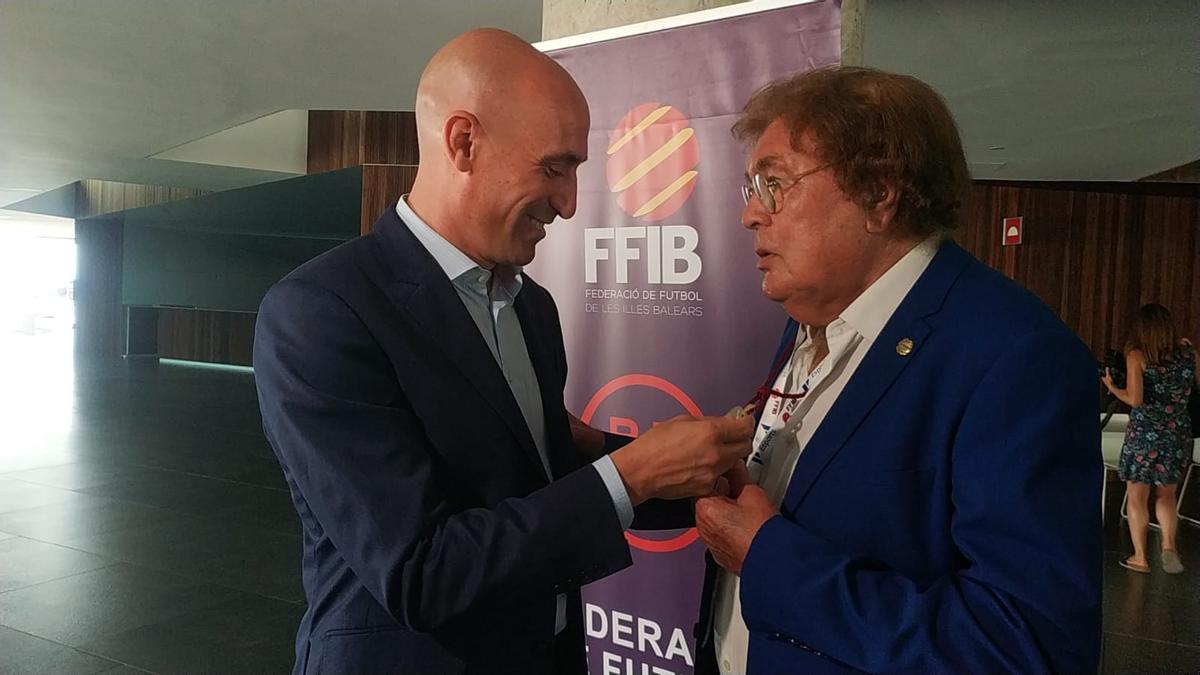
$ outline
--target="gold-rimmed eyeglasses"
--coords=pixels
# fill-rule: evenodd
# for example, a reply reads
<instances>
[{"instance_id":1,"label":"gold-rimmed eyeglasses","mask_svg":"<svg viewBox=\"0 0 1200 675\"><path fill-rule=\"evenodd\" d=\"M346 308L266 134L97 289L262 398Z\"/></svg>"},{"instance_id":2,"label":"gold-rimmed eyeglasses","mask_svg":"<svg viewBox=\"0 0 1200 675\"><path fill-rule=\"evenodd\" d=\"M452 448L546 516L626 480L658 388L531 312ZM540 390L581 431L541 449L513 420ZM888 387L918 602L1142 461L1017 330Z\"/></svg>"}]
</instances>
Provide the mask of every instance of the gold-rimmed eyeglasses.
<instances>
[{"instance_id":1,"label":"gold-rimmed eyeglasses","mask_svg":"<svg viewBox=\"0 0 1200 675\"><path fill-rule=\"evenodd\" d=\"M797 184L808 176L830 167L833 163L825 163L785 180L772 176L756 173L749 177L748 181L741 187L744 202L748 205L752 197L756 197L767 211L772 215L779 213L782 207L783 192Z\"/></svg>"}]
</instances>

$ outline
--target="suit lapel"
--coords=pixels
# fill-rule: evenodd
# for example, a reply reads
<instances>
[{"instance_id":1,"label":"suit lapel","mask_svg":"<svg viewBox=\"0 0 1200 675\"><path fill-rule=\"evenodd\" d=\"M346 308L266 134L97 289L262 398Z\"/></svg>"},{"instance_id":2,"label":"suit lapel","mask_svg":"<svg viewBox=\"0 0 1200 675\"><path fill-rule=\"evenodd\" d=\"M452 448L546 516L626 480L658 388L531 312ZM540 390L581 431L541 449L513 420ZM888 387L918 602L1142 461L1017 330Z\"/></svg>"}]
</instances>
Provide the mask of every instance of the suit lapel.
<instances>
[{"instance_id":1,"label":"suit lapel","mask_svg":"<svg viewBox=\"0 0 1200 675\"><path fill-rule=\"evenodd\" d=\"M451 366L459 372L463 381L478 393L498 415L516 439L527 458L543 477L545 472L529 429L504 375L450 280L438 264L413 235L392 209L375 224L373 232L378 236L385 249L385 264L400 283L411 285L411 291L404 297L393 295L392 299L412 326L426 338L427 344L444 355Z\"/></svg>"},{"instance_id":2,"label":"suit lapel","mask_svg":"<svg viewBox=\"0 0 1200 675\"><path fill-rule=\"evenodd\" d=\"M775 355L772 359L772 366L763 385L756 392L755 424L759 424L766 407L765 403L769 397L769 390L773 386L788 358L794 350L799 331L799 325L794 319L788 318Z\"/></svg>"},{"instance_id":3,"label":"suit lapel","mask_svg":"<svg viewBox=\"0 0 1200 675\"><path fill-rule=\"evenodd\" d=\"M948 291L969 260L969 256L953 242L947 241L941 247L930 264L888 322L806 446L797 463L781 508L785 513L793 514L823 470L836 455L924 345L932 329L926 318L939 310ZM898 343L906 338L912 341L912 352L899 354Z\"/></svg>"}]
</instances>

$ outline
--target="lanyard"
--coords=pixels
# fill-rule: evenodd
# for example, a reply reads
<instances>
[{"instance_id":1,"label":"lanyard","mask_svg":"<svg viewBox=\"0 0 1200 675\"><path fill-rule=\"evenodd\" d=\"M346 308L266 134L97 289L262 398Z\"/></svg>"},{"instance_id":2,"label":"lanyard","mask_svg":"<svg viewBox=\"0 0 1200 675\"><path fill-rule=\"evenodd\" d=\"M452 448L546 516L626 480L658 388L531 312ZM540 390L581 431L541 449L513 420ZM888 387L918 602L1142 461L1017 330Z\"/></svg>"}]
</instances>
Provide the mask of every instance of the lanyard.
<instances>
[{"instance_id":1,"label":"lanyard","mask_svg":"<svg viewBox=\"0 0 1200 675\"><path fill-rule=\"evenodd\" d=\"M794 439L796 430L804 415L795 413L801 402L828 374L833 372L855 342L855 333L851 332L837 336L835 344L829 344L830 352L802 381L798 390L793 393L784 393L791 389L791 380L800 365L795 361L801 347L807 342L807 336L780 360L773 379L760 388L762 395L763 417L769 412L765 409L773 397L779 399L780 405L771 422L771 427L746 461L752 479L761 484L763 472L773 453L790 439ZM770 388L786 366L789 373L783 384L783 393Z\"/></svg>"},{"instance_id":2,"label":"lanyard","mask_svg":"<svg viewBox=\"0 0 1200 675\"><path fill-rule=\"evenodd\" d=\"M808 337L806 332L802 341L797 345L797 337L803 328L801 327L792 336L786 348L780 350L779 354L772 366L767 377L761 386L756 389L754 397L748 402L747 406L752 406L756 412L763 412L766 404L773 394L785 399L796 398L803 398L804 394L788 394L776 391L772 388L774 383L778 378L784 367L794 356L797 348L807 342Z\"/></svg>"}]
</instances>

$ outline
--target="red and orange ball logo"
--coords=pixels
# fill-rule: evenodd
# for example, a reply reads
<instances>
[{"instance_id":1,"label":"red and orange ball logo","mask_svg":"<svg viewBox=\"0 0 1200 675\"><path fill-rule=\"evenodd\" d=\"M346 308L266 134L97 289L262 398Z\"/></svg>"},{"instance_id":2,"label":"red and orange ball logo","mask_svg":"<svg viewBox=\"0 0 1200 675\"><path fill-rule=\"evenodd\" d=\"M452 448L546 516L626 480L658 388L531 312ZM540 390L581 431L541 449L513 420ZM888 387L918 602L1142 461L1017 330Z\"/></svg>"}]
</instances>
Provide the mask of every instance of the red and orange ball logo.
<instances>
[{"instance_id":1,"label":"red and orange ball logo","mask_svg":"<svg viewBox=\"0 0 1200 675\"><path fill-rule=\"evenodd\" d=\"M613 132L607 152L608 156L606 176L610 190L616 195L618 205L630 215L648 222L661 221L676 212L693 193L698 173L695 169L699 162L699 147L688 119L672 106L646 102L630 110L621 120Z\"/></svg>"}]
</instances>

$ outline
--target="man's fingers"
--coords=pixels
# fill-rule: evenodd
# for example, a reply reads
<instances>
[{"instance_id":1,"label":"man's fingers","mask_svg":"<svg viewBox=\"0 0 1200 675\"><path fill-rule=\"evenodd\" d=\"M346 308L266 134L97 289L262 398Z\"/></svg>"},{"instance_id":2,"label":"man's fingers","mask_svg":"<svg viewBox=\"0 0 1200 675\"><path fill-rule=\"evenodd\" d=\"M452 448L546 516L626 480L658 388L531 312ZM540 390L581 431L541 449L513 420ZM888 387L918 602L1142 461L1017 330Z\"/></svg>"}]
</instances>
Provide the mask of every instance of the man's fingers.
<instances>
[{"instance_id":1,"label":"man's fingers","mask_svg":"<svg viewBox=\"0 0 1200 675\"><path fill-rule=\"evenodd\" d=\"M749 456L752 450L752 445L748 439L722 442L717 447L718 450L724 463L731 463L734 461L742 461ZM722 468L723 473L726 468Z\"/></svg>"},{"instance_id":2,"label":"man's fingers","mask_svg":"<svg viewBox=\"0 0 1200 675\"><path fill-rule=\"evenodd\" d=\"M729 480L723 476L717 478L712 490L711 496L722 496L726 497L735 495L731 489L731 484Z\"/></svg>"},{"instance_id":3,"label":"man's fingers","mask_svg":"<svg viewBox=\"0 0 1200 675\"><path fill-rule=\"evenodd\" d=\"M734 444L734 454L740 461L744 461L751 453L753 448L752 443L748 440Z\"/></svg>"},{"instance_id":4,"label":"man's fingers","mask_svg":"<svg viewBox=\"0 0 1200 675\"><path fill-rule=\"evenodd\" d=\"M752 437L755 424L753 417L738 418L720 417L712 420L716 427L719 441L726 443L730 442L747 441Z\"/></svg>"},{"instance_id":5,"label":"man's fingers","mask_svg":"<svg viewBox=\"0 0 1200 675\"><path fill-rule=\"evenodd\" d=\"M762 488L756 485L747 485L737 494L737 505L757 505L757 503L768 504L769 501L765 492Z\"/></svg>"},{"instance_id":6,"label":"man's fingers","mask_svg":"<svg viewBox=\"0 0 1200 675\"><path fill-rule=\"evenodd\" d=\"M697 500L694 506L695 514L698 521L705 521L705 523L710 524L718 517L718 514L727 509L734 506L734 502L726 496L715 496L704 497Z\"/></svg>"},{"instance_id":7,"label":"man's fingers","mask_svg":"<svg viewBox=\"0 0 1200 675\"><path fill-rule=\"evenodd\" d=\"M754 483L745 464L739 461L734 464L724 475L723 477L727 482L729 489L729 495L735 498L739 496L745 487Z\"/></svg>"}]
</instances>

